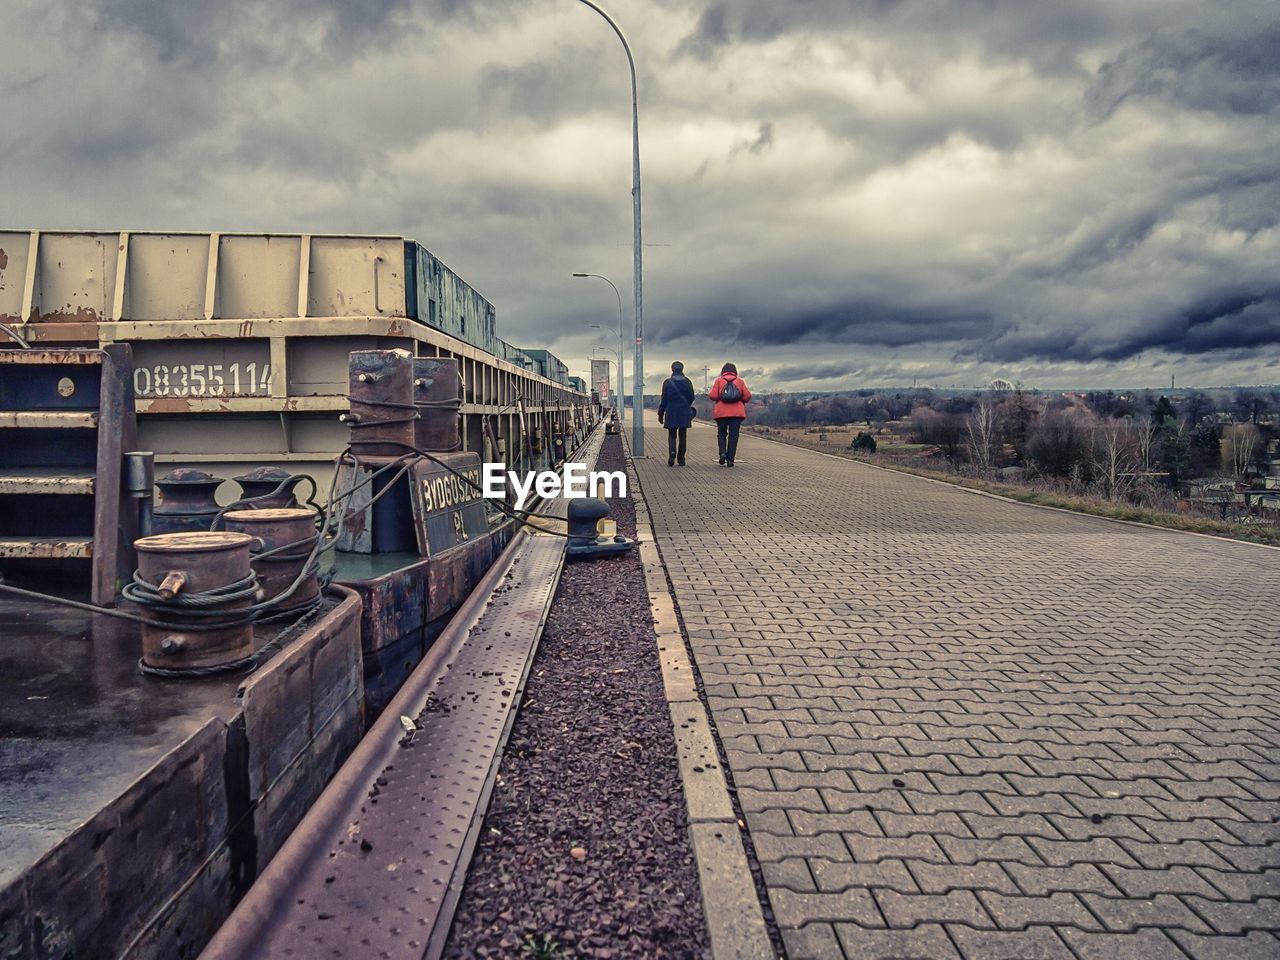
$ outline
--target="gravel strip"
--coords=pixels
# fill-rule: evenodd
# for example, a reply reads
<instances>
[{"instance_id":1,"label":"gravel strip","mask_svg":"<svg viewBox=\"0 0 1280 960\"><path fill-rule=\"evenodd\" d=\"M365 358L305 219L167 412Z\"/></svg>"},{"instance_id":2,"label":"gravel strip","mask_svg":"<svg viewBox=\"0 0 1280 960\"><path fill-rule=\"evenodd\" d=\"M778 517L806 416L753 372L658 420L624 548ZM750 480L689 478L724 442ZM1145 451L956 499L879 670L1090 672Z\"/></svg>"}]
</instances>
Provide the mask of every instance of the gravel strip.
<instances>
[{"instance_id":1,"label":"gravel strip","mask_svg":"<svg viewBox=\"0 0 1280 960\"><path fill-rule=\"evenodd\" d=\"M706 958L710 956L674 743L640 561L634 551L619 558L567 564L502 762L445 953L449 958ZM620 437L606 437L596 469L625 469ZM630 498L610 501L620 532L634 536L635 510Z\"/></svg>"}]
</instances>

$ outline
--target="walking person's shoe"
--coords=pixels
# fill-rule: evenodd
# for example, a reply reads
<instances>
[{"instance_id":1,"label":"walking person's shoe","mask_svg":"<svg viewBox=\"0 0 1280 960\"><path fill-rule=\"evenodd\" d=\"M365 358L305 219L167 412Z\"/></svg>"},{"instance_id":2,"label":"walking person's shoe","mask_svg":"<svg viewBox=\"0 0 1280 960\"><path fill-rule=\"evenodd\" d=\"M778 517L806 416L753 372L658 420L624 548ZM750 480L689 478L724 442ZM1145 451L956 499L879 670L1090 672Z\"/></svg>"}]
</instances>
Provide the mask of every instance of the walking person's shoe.
<instances>
[{"instance_id":1,"label":"walking person's shoe","mask_svg":"<svg viewBox=\"0 0 1280 960\"><path fill-rule=\"evenodd\" d=\"M734 461L729 460L731 461L727 461L726 466L731 468L735 466Z\"/></svg>"},{"instance_id":2,"label":"walking person's shoe","mask_svg":"<svg viewBox=\"0 0 1280 960\"><path fill-rule=\"evenodd\" d=\"M686 465L686 463L684 459L678 459L677 461L677 465L682 466L682 467Z\"/></svg>"},{"instance_id":3,"label":"walking person's shoe","mask_svg":"<svg viewBox=\"0 0 1280 960\"><path fill-rule=\"evenodd\" d=\"M719 459L719 465L724 466L726 465L726 459L723 455Z\"/></svg>"},{"instance_id":4,"label":"walking person's shoe","mask_svg":"<svg viewBox=\"0 0 1280 960\"><path fill-rule=\"evenodd\" d=\"M669 455L668 462L668 466L671 467L675 466L676 459L674 455Z\"/></svg>"}]
</instances>

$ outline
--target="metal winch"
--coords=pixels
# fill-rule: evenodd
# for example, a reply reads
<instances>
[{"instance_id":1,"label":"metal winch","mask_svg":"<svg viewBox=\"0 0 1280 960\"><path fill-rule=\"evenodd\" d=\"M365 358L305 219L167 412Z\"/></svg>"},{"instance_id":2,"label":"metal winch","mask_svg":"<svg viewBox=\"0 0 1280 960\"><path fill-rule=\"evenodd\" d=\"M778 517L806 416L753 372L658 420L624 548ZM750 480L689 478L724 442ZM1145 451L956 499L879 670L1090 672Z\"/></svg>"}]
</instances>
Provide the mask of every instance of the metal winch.
<instances>
[{"instance_id":1,"label":"metal winch","mask_svg":"<svg viewBox=\"0 0 1280 960\"><path fill-rule=\"evenodd\" d=\"M294 488L306 478L302 475L294 475L280 468L263 466L253 469L244 474L231 478L242 487L241 500L252 500L257 508L290 508L298 506Z\"/></svg>"},{"instance_id":2,"label":"metal winch","mask_svg":"<svg viewBox=\"0 0 1280 960\"><path fill-rule=\"evenodd\" d=\"M156 534L183 532L207 531L220 509L215 499L216 491L224 481L203 471L190 468L178 468L158 479L156 485L160 491L160 503L153 509L153 530Z\"/></svg>"}]
</instances>

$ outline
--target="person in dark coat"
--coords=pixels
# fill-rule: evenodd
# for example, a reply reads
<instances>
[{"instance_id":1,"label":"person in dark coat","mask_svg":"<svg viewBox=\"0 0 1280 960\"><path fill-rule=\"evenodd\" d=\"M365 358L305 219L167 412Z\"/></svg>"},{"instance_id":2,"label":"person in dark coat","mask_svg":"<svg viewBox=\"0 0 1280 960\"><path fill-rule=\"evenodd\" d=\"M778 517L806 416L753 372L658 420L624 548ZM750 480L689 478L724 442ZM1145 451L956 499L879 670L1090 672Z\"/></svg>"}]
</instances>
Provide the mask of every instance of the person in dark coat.
<instances>
[{"instance_id":1,"label":"person in dark coat","mask_svg":"<svg viewBox=\"0 0 1280 960\"><path fill-rule=\"evenodd\" d=\"M708 397L715 402L713 417L716 421L719 453L719 462L721 466L733 467L738 443L740 426L746 417L746 403L750 402L752 395L746 383L738 376L736 366L732 363L725 363L719 376L708 393Z\"/></svg>"},{"instance_id":2,"label":"person in dark coat","mask_svg":"<svg viewBox=\"0 0 1280 960\"><path fill-rule=\"evenodd\" d=\"M683 373L684 366L682 362L676 361L671 364L672 375L663 382L660 402L657 413L659 421L668 431L669 445L668 466L685 465L687 428L691 425L694 415L694 391L692 383Z\"/></svg>"}]
</instances>

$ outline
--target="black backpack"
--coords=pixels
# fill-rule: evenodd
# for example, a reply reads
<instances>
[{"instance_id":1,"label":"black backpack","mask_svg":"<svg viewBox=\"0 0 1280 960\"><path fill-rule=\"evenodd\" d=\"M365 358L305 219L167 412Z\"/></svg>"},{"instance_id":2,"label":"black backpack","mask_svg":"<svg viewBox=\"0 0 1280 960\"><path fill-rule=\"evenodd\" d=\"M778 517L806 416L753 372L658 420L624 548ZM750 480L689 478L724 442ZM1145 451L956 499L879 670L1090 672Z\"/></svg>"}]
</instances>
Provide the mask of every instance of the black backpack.
<instances>
[{"instance_id":1,"label":"black backpack","mask_svg":"<svg viewBox=\"0 0 1280 960\"><path fill-rule=\"evenodd\" d=\"M721 401L727 403L736 403L742 401L744 395L735 380L726 380L722 388Z\"/></svg>"}]
</instances>

